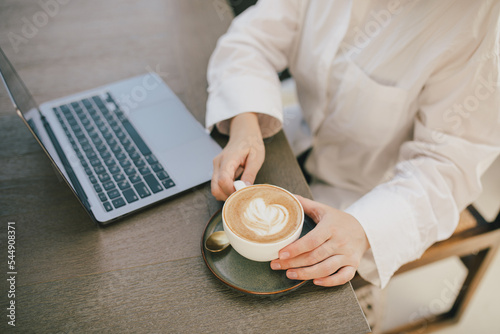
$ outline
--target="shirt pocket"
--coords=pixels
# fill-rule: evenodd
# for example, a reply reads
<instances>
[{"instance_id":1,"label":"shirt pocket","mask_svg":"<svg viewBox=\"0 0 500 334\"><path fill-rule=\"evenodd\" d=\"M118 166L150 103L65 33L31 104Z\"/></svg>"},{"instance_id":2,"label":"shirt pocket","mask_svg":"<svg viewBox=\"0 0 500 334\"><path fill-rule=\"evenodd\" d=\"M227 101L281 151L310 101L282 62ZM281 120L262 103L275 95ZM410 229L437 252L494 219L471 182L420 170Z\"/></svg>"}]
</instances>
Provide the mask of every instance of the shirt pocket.
<instances>
[{"instance_id":1,"label":"shirt pocket","mask_svg":"<svg viewBox=\"0 0 500 334\"><path fill-rule=\"evenodd\" d=\"M353 141L369 146L382 146L392 140L400 130L405 118L405 114L408 107L408 92L401 88L381 84L372 79L353 63L349 62L337 90L333 95L328 110L327 115L318 135L327 135L335 142Z\"/></svg>"}]
</instances>

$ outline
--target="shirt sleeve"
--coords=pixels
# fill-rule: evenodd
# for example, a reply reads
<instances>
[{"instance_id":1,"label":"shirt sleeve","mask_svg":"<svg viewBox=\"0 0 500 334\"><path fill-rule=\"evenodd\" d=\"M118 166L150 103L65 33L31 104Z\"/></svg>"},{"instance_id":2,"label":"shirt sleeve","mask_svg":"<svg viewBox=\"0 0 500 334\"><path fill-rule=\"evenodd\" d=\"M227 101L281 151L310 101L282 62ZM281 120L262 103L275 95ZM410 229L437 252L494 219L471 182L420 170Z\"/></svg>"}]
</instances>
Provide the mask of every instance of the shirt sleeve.
<instances>
[{"instance_id":1,"label":"shirt sleeve","mask_svg":"<svg viewBox=\"0 0 500 334\"><path fill-rule=\"evenodd\" d=\"M415 121L413 139L402 145L392 179L376 187L347 209L362 225L367 235L371 248L361 261L358 271L361 276L372 283L384 287L395 272L404 264L419 258L429 246L436 242L450 237L458 223L460 211L476 199L482 190L480 177L498 155L500 151L500 118L499 31L498 27L489 30L489 37L484 39L477 50L460 63L455 62L437 71L429 78L418 99L419 110Z\"/></svg>"},{"instance_id":2,"label":"shirt sleeve","mask_svg":"<svg viewBox=\"0 0 500 334\"><path fill-rule=\"evenodd\" d=\"M209 95L207 103L206 126L210 130L216 125L221 133L228 134L229 130L229 120L236 115L246 112L254 112L258 114L262 133L264 137L272 136L280 130L283 121L280 83L277 73L285 69L288 63L288 59L298 28L299 4L298 0L260 0L255 6L251 7L234 19L227 33L220 38L209 62L207 77L209 85L208 89Z\"/></svg>"}]
</instances>

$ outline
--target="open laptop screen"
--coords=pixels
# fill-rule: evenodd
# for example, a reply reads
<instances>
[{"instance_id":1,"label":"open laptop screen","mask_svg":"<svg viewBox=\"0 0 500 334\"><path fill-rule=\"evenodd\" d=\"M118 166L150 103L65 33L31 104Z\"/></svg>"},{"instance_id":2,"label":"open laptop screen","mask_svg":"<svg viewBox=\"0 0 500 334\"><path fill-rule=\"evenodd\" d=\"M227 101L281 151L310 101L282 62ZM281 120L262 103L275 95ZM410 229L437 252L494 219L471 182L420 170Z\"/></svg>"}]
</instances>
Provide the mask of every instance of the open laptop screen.
<instances>
[{"instance_id":1,"label":"open laptop screen","mask_svg":"<svg viewBox=\"0 0 500 334\"><path fill-rule=\"evenodd\" d=\"M4 53L4 52L0 47L0 73L3 81L7 89L7 91L14 105L14 107L18 109L24 114L33 109L38 108L38 107L33 98L27 89L17 73Z\"/></svg>"}]
</instances>

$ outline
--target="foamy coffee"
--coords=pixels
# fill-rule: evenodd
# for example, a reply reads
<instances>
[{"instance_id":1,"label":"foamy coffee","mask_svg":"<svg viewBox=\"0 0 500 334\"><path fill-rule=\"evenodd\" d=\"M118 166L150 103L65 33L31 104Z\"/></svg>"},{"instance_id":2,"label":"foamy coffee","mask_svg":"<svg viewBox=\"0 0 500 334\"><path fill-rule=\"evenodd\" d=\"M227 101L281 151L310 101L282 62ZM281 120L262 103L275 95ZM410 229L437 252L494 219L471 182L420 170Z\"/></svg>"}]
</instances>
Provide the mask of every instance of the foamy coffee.
<instances>
[{"instance_id":1,"label":"foamy coffee","mask_svg":"<svg viewBox=\"0 0 500 334\"><path fill-rule=\"evenodd\" d=\"M252 242L263 243L274 243L288 238L295 232L302 222L302 212L300 204L297 199L283 189L267 185L255 185L241 189L231 196L225 203L224 216L224 220L233 233L242 238Z\"/></svg>"}]
</instances>

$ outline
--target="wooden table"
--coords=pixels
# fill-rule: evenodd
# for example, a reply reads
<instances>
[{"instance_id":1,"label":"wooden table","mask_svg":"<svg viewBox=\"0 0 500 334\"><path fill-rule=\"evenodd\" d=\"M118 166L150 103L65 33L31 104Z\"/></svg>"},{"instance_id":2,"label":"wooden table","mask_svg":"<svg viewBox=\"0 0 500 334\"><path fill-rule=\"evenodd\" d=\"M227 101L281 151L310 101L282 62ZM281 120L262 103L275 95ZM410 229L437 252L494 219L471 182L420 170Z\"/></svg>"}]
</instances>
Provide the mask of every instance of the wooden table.
<instances>
[{"instance_id":1,"label":"wooden table","mask_svg":"<svg viewBox=\"0 0 500 334\"><path fill-rule=\"evenodd\" d=\"M95 226L65 184L56 174L40 148L14 112L3 85L0 89L0 222L2 283L0 332L14 329L7 325L7 228L8 222L16 222L16 329L22 332L160 332L217 333L260 332L363 333L369 331L350 284L334 288L321 288L309 283L294 292L275 298L258 298L233 291L215 278L206 267L200 252L200 242L205 223L222 206L211 195L208 183L105 228ZM203 123L207 96L206 70L209 57L219 36L224 33L233 17L224 0L66 1L41 1L51 5L44 8L38 2L10 0L0 3L0 44L37 100L41 102L154 70L169 84L199 121ZM284 137L281 133L266 142L267 157L257 181L277 184L306 197L311 195ZM222 145L226 139L218 137Z\"/></svg>"}]
</instances>

